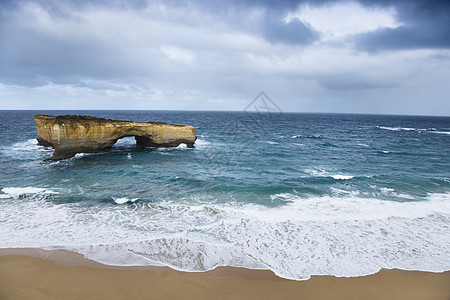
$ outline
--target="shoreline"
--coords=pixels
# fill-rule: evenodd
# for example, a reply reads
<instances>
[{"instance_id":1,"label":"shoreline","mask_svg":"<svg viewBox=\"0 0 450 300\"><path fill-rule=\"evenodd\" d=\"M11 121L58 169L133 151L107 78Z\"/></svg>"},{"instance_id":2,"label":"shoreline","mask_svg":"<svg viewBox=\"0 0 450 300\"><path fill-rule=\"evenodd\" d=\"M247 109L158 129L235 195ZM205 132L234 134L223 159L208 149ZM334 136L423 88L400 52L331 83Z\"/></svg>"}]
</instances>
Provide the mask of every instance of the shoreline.
<instances>
[{"instance_id":1,"label":"shoreline","mask_svg":"<svg viewBox=\"0 0 450 300\"><path fill-rule=\"evenodd\" d=\"M14 249L0 249L0 299L162 299L194 299L271 299L275 298L288 299L419 299L450 299L450 271L435 273L419 271L390 270L384 269L375 274L359 277L313 276L309 279L297 281L281 278L268 270L255 270L233 267L218 267L214 270L203 272L184 272L161 266L109 266L84 258L81 254L60 250L46 250L30 248Z\"/></svg>"}]
</instances>

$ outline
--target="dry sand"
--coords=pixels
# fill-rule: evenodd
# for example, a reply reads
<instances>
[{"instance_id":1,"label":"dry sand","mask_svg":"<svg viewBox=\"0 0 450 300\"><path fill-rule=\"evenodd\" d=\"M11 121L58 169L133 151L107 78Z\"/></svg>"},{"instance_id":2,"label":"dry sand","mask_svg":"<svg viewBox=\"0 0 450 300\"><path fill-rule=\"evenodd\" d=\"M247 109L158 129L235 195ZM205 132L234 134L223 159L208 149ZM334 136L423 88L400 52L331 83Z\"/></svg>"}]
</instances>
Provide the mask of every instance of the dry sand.
<instances>
[{"instance_id":1,"label":"dry sand","mask_svg":"<svg viewBox=\"0 0 450 300\"><path fill-rule=\"evenodd\" d=\"M117 299L399 299L450 299L450 272L435 273L389 270L383 270L376 274L362 277L342 278L327 276L315 276L305 281L296 281L281 279L269 271L248 270L240 268L220 267L213 271L201 273L190 273L174 271L165 267L110 267L84 259L80 255L63 251L48 251L33 249L1 249L0 254L0 300L16 299L106 299L110 300Z\"/></svg>"}]
</instances>

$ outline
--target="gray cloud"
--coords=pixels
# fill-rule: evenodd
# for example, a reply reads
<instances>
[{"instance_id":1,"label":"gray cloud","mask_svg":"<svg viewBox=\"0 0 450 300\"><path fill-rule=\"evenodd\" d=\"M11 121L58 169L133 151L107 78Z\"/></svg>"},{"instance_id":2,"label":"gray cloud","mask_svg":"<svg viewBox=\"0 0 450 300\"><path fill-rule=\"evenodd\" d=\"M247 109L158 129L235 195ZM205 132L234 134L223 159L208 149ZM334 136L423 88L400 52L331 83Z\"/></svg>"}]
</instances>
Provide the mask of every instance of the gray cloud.
<instances>
[{"instance_id":1,"label":"gray cloud","mask_svg":"<svg viewBox=\"0 0 450 300\"><path fill-rule=\"evenodd\" d=\"M48 79L56 83L74 83L74 77L85 76L96 78L112 79L118 76L125 76L131 72L138 73L138 69L131 70L131 64L127 63L127 57L120 55L120 51L111 51L112 45L92 35L75 32L71 35L63 36L57 36L44 32L36 32L29 28L22 27L18 24L11 26L5 24L0 31L0 35L5 42L0 43L0 62L2 66L0 70L0 77L3 82L27 85L44 85Z\"/></svg>"},{"instance_id":2,"label":"gray cloud","mask_svg":"<svg viewBox=\"0 0 450 300\"><path fill-rule=\"evenodd\" d=\"M298 44L302 45L309 44L313 42L319 38L320 34L313 28L308 24L301 21L297 18L293 19L288 22L284 22L282 14L270 12L267 13L262 26L262 34L268 41L276 43L279 42L289 44Z\"/></svg>"},{"instance_id":3,"label":"gray cloud","mask_svg":"<svg viewBox=\"0 0 450 300\"><path fill-rule=\"evenodd\" d=\"M399 85L397 82L383 79L384 78L368 78L364 76L352 74L339 74L338 76L334 75L326 75L320 78L319 84L325 88L331 90L345 91L350 90L367 90L382 89L398 87Z\"/></svg>"},{"instance_id":4,"label":"gray cloud","mask_svg":"<svg viewBox=\"0 0 450 300\"><path fill-rule=\"evenodd\" d=\"M361 34L355 37L355 43L358 48L366 51L373 52L384 50L409 49L420 49L427 48L446 49L450 48L450 2L445 0L430 1L424 0L402 1L381 1L370 2L370 6L375 5L396 8L397 21L403 24L396 28L382 28L372 32Z\"/></svg>"},{"instance_id":5,"label":"gray cloud","mask_svg":"<svg viewBox=\"0 0 450 300\"><path fill-rule=\"evenodd\" d=\"M400 26L399 28L391 29L392 28L381 29L373 32L362 34L356 37L356 43L357 47L369 52L377 52L383 50L396 50L429 48L442 49L450 48L450 23L447 23L448 27L443 27L445 24L440 24L433 26L429 24L423 24L411 26Z\"/></svg>"}]
</instances>

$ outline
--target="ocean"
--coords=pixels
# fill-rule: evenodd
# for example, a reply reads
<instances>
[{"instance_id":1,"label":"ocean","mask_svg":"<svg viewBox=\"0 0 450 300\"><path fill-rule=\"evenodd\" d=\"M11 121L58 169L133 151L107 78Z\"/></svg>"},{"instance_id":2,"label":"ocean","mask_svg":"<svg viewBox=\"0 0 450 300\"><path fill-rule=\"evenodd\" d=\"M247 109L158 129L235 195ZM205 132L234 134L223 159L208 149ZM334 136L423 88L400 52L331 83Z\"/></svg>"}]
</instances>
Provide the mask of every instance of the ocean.
<instances>
[{"instance_id":1,"label":"ocean","mask_svg":"<svg viewBox=\"0 0 450 300\"><path fill-rule=\"evenodd\" d=\"M63 249L80 253L90 259L109 265L129 266L162 265L185 271L207 271L221 265L271 270L280 277L299 280L306 279L313 275L358 276L375 273L382 268L440 272L450 269L450 117L260 112L134 111L0 111L0 248L26 248ZM122 120L172 122L192 125L197 128L196 149L184 147L158 149L137 147L132 137L119 140L111 151L95 154L77 154L74 158L55 162L44 161L54 150L37 145L34 114L80 114Z\"/></svg>"}]
</instances>

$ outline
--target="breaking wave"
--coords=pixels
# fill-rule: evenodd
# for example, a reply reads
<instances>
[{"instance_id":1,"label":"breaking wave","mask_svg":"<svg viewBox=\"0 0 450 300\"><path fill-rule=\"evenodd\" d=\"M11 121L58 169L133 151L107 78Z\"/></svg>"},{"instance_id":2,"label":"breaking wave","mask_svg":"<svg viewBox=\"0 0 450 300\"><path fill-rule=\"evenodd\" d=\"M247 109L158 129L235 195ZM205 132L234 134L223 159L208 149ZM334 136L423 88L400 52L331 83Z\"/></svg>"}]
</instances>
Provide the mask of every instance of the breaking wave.
<instances>
[{"instance_id":1,"label":"breaking wave","mask_svg":"<svg viewBox=\"0 0 450 300\"><path fill-rule=\"evenodd\" d=\"M284 205L273 207L235 202L221 203L202 203L201 199L174 202L170 201L156 203L134 202L133 198L113 198L116 203L129 205L83 207L75 203L60 204L56 205L42 199L30 198L26 201L4 203L0 221L2 225L1 247L36 247L48 249L64 249L80 253L88 258L110 265L165 265L182 271L204 271L213 269L218 266L232 266L271 270L280 277L299 280L306 279L314 275L359 276L374 273L383 268L411 269L438 272L450 269L450 253L445 225L450 221L450 194L432 194L424 201L397 202L351 196L343 197L318 197L304 198L288 193L272 194L272 199L283 199ZM8 195L54 193L42 188L24 188L15 190L7 189ZM24 212L18 217L17 211Z\"/></svg>"}]
</instances>

